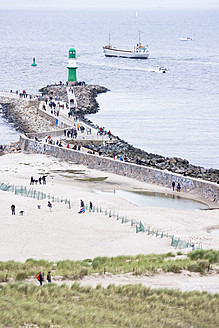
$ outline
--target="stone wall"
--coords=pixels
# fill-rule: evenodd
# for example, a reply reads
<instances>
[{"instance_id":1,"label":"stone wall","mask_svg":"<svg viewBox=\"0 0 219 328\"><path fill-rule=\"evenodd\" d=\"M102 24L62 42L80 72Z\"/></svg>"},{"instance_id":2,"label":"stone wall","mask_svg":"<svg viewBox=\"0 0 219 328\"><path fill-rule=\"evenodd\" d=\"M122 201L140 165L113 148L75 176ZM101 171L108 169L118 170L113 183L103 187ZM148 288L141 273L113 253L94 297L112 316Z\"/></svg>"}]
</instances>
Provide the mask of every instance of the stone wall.
<instances>
[{"instance_id":1,"label":"stone wall","mask_svg":"<svg viewBox=\"0 0 219 328\"><path fill-rule=\"evenodd\" d=\"M69 160L78 164L82 164L90 168L113 173L149 183L171 188L172 181L181 183L182 191L196 195L204 199L219 203L219 187L217 184L184 176L161 170L116 160L109 158L103 157L63 148L56 146L34 141L27 138L22 134L20 137L20 145L21 149L38 153L45 154L60 158L64 160Z\"/></svg>"}]
</instances>

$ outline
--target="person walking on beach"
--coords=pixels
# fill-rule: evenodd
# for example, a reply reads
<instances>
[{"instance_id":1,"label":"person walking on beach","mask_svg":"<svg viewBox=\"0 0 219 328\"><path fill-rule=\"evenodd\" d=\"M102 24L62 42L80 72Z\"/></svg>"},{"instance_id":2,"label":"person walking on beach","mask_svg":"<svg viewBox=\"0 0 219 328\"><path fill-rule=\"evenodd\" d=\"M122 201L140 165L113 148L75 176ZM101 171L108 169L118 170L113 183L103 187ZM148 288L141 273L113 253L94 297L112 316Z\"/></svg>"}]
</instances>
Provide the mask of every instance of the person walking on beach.
<instances>
[{"instance_id":1,"label":"person walking on beach","mask_svg":"<svg viewBox=\"0 0 219 328\"><path fill-rule=\"evenodd\" d=\"M47 205L49 208L51 212L52 206L52 204L49 200Z\"/></svg>"},{"instance_id":2,"label":"person walking on beach","mask_svg":"<svg viewBox=\"0 0 219 328\"><path fill-rule=\"evenodd\" d=\"M33 176L31 176L30 183L30 185L33 185L34 184L34 180Z\"/></svg>"},{"instance_id":3,"label":"person walking on beach","mask_svg":"<svg viewBox=\"0 0 219 328\"><path fill-rule=\"evenodd\" d=\"M43 281L43 276L41 271L37 276L37 279L40 283L41 286Z\"/></svg>"},{"instance_id":4,"label":"person walking on beach","mask_svg":"<svg viewBox=\"0 0 219 328\"><path fill-rule=\"evenodd\" d=\"M15 215L15 205L13 203L11 206L12 215Z\"/></svg>"},{"instance_id":5,"label":"person walking on beach","mask_svg":"<svg viewBox=\"0 0 219 328\"><path fill-rule=\"evenodd\" d=\"M47 278L48 283L51 283L51 273L52 272L48 271Z\"/></svg>"},{"instance_id":6,"label":"person walking on beach","mask_svg":"<svg viewBox=\"0 0 219 328\"><path fill-rule=\"evenodd\" d=\"M93 205L91 201L90 200L89 206L89 210L92 211L93 207Z\"/></svg>"},{"instance_id":7,"label":"person walking on beach","mask_svg":"<svg viewBox=\"0 0 219 328\"><path fill-rule=\"evenodd\" d=\"M42 177L43 184L46 184L46 176L44 174Z\"/></svg>"},{"instance_id":8,"label":"person walking on beach","mask_svg":"<svg viewBox=\"0 0 219 328\"><path fill-rule=\"evenodd\" d=\"M175 181L173 181L172 184L173 191L174 191L175 185Z\"/></svg>"},{"instance_id":9,"label":"person walking on beach","mask_svg":"<svg viewBox=\"0 0 219 328\"><path fill-rule=\"evenodd\" d=\"M80 200L80 209L78 213L85 213L84 202L83 200Z\"/></svg>"},{"instance_id":10,"label":"person walking on beach","mask_svg":"<svg viewBox=\"0 0 219 328\"><path fill-rule=\"evenodd\" d=\"M181 186L179 182L177 185L177 192L180 192L181 188Z\"/></svg>"}]
</instances>

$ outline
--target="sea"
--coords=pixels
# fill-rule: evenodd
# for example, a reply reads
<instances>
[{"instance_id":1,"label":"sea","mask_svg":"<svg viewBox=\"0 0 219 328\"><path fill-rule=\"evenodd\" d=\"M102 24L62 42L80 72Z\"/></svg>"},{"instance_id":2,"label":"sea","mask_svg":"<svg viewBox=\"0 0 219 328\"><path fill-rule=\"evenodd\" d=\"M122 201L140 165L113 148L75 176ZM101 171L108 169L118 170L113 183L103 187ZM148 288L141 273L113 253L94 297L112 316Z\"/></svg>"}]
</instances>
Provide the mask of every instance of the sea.
<instances>
[{"instance_id":1,"label":"sea","mask_svg":"<svg viewBox=\"0 0 219 328\"><path fill-rule=\"evenodd\" d=\"M68 49L74 45L77 53L77 80L108 87L109 91L97 97L100 107L99 113L87 117L131 144L148 152L170 157L179 157L187 159L190 163L208 168L219 168L219 17L219 10L178 10L161 8L154 10L139 10L136 16L136 10L58 10L48 9L0 10L0 91L19 90L25 89L27 93L38 94L41 87L67 80ZM130 49L138 43L139 30L142 44L147 45L151 56L146 60L118 58L108 58L103 55L102 47L108 43L110 34L111 44L119 48ZM0 144L18 140L19 135L0 113ZM168 70L166 74L159 73L159 67L164 67ZM180 38L192 37L191 41L180 41ZM35 56L37 67L30 66Z\"/></svg>"}]
</instances>

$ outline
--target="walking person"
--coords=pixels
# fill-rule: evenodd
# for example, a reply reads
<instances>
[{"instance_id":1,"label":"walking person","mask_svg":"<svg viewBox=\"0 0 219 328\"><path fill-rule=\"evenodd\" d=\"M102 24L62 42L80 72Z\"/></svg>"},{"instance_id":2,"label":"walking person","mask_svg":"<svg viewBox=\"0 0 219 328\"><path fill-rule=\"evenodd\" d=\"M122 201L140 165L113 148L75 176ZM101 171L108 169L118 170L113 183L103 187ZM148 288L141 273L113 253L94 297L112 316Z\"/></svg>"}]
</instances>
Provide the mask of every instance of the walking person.
<instances>
[{"instance_id":1,"label":"walking person","mask_svg":"<svg viewBox=\"0 0 219 328\"><path fill-rule=\"evenodd\" d=\"M43 184L46 184L46 176L44 174L42 177Z\"/></svg>"},{"instance_id":2,"label":"walking person","mask_svg":"<svg viewBox=\"0 0 219 328\"><path fill-rule=\"evenodd\" d=\"M15 215L15 205L13 203L11 206L12 215Z\"/></svg>"},{"instance_id":3,"label":"walking person","mask_svg":"<svg viewBox=\"0 0 219 328\"><path fill-rule=\"evenodd\" d=\"M31 176L30 183L30 185L33 185L34 184L34 180L33 176Z\"/></svg>"},{"instance_id":4,"label":"walking person","mask_svg":"<svg viewBox=\"0 0 219 328\"><path fill-rule=\"evenodd\" d=\"M52 204L49 200L47 205L49 208L51 212L52 206Z\"/></svg>"},{"instance_id":5,"label":"walking person","mask_svg":"<svg viewBox=\"0 0 219 328\"><path fill-rule=\"evenodd\" d=\"M47 278L48 283L51 283L51 273L52 272L48 271Z\"/></svg>"},{"instance_id":6,"label":"walking person","mask_svg":"<svg viewBox=\"0 0 219 328\"><path fill-rule=\"evenodd\" d=\"M175 181L173 181L172 184L173 191L174 191L175 185Z\"/></svg>"},{"instance_id":7,"label":"walking person","mask_svg":"<svg viewBox=\"0 0 219 328\"><path fill-rule=\"evenodd\" d=\"M41 286L43 282L43 275L41 271L37 276L37 279L40 283Z\"/></svg>"},{"instance_id":8,"label":"walking person","mask_svg":"<svg viewBox=\"0 0 219 328\"><path fill-rule=\"evenodd\" d=\"M177 185L177 192L180 192L181 190L181 186L179 182Z\"/></svg>"},{"instance_id":9,"label":"walking person","mask_svg":"<svg viewBox=\"0 0 219 328\"><path fill-rule=\"evenodd\" d=\"M89 210L92 211L93 207L93 205L91 201L90 200L89 206Z\"/></svg>"},{"instance_id":10,"label":"walking person","mask_svg":"<svg viewBox=\"0 0 219 328\"><path fill-rule=\"evenodd\" d=\"M84 202L83 200L80 200L80 209L78 213L85 213Z\"/></svg>"}]
</instances>

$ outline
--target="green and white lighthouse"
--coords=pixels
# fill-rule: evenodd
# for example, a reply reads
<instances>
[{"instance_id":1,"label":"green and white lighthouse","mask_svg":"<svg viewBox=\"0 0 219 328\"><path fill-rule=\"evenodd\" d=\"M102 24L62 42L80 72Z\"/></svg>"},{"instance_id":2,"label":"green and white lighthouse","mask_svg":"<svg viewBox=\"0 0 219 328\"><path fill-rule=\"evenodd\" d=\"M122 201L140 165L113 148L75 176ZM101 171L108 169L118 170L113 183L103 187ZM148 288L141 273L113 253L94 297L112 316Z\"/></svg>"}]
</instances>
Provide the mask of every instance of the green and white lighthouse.
<instances>
[{"instance_id":1,"label":"green and white lighthouse","mask_svg":"<svg viewBox=\"0 0 219 328\"><path fill-rule=\"evenodd\" d=\"M70 85L77 81L76 72L77 68L76 59L76 50L74 48L70 48L69 50L69 54L68 69L68 84Z\"/></svg>"}]
</instances>

